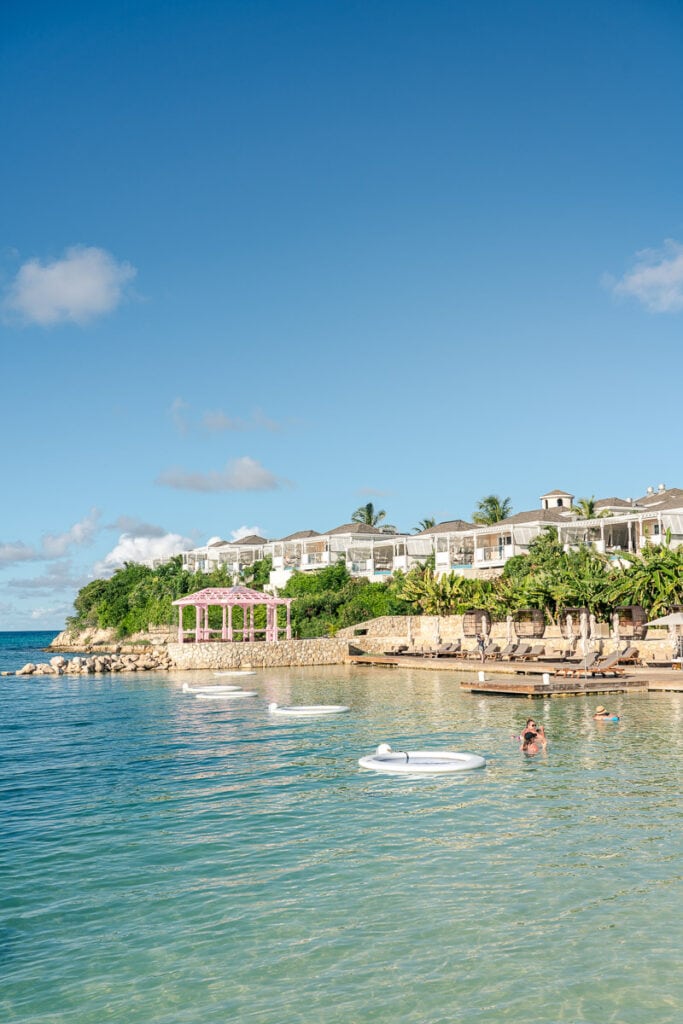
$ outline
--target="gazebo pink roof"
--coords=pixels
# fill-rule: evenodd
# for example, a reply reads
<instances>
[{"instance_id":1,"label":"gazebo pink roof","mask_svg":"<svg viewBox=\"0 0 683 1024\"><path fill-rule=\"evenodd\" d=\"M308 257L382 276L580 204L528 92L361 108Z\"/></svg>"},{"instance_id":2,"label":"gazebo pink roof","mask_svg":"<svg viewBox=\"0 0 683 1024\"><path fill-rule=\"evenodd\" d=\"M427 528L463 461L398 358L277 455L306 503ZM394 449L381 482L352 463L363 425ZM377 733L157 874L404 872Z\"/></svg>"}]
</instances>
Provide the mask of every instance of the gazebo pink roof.
<instances>
[{"instance_id":1,"label":"gazebo pink roof","mask_svg":"<svg viewBox=\"0 0 683 1024\"><path fill-rule=\"evenodd\" d=\"M227 588L207 588L171 602L176 606L241 606L258 604L268 606L288 604L292 599L280 598L239 585Z\"/></svg>"},{"instance_id":2,"label":"gazebo pink roof","mask_svg":"<svg viewBox=\"0 0 683 1024\"><path fill-rule=\"evenodd\" d=\"M210 641L215 634L219 634L222 641L233 641L235 632L241 634L242 640L254 641L257 633L265 633L265 641L277 641L280 628L278 624L278 606L287 606L285 633L287 639L291 639L291 629L290 608L293 598L281 598L238 585L225 588L207 588L173 601L173 605L179 607L178 642L183 644L186 632L194 634L195 643ZM196 608L196 628L185 631L183 624L183 609L188 606ZM223 607L221 630L211 629L209 625L209 609L211 607ZM254 609L258 605L266 607L266 629L255 629ZM233 629L233 608L242 608L242 626Z\"/></svg>"}]
</instances>

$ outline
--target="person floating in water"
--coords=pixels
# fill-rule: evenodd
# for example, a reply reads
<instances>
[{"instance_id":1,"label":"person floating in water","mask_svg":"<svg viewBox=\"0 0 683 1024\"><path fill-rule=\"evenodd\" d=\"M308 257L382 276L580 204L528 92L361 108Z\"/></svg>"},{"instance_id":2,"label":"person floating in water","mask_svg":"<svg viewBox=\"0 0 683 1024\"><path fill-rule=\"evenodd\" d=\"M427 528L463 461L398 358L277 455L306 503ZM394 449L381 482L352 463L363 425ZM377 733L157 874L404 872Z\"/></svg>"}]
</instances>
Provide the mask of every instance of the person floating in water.
<instances>
[{"instance_id":1,"label":"person floating in water","mask_svg":"<svg viewBox=\"0 0 683 1024\"><path fill-rule=\"evenodd\" d=\"M529 756L533 756L543 750L547 750L547 740L543 726L537 726L533 719L528 719L525 728L520 738L521 744L520 749Z\"/></svg>"},{"instance_id":2,"label":"person floating in water","mask_svg":"<svg viewBox=\"0 0 683 1024\"><path fill-rule=\"evenodd\" d=\"M610 712L603 706L599 705L595 710L594 719L598 721L618 721L618 716L614 715Z\"/></svg>"}]
</instances>

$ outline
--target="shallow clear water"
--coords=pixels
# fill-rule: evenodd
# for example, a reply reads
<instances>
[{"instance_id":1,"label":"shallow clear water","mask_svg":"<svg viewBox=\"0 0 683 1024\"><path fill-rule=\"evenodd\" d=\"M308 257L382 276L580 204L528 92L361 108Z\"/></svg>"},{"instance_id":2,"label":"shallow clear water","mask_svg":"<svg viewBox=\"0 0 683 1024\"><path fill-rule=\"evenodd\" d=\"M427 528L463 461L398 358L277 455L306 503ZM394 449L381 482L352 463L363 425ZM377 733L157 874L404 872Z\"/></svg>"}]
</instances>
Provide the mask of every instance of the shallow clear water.
<instances>
[{"instance_id":1,"label":"shallow clear water","mask_svg":"<svg viewBox=\"0 0 683 1024\"><path fill-rule=\"evenodd\" d=\"M2 765L0 784L0 1021L60 1024L185 1024L242 1021L258 1024L384 1022L408 1024L473 1021L663 1024L680 1020L683 995L680 971L683 844L681 789L683 695L665 694L601 697L623 717L618 726L593 723L595 699L534 701L462 695L452 673L343 668L263 671L247 680L261 697L224 704L181 694L181 681L212 682L207 674L0 680ZM431 778L376 775L357 768L357 759L383 740L398 748L447 748L478 752L490 759L483 771ZM318 720L289 720L267 714L269 700L351 704L352 714ZM512 740L528 714L539 716L552 740L548 755L527 761Z\"/></svg>"}]
</instances>

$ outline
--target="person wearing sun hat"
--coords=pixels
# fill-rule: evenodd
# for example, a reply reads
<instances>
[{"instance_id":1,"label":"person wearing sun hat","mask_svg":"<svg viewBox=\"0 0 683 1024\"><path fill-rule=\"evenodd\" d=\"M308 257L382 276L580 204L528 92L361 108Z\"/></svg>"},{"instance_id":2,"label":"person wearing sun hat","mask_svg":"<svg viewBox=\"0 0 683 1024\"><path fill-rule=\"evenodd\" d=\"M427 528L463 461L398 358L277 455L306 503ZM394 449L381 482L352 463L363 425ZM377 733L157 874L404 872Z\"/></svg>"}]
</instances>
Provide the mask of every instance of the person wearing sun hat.
<instances>
[{"instance_id":1,"label":"person wearing sun hat","mask_svg":"<svg viewBox=\"0 0 683 1024\"><path fill-rule=\"evenodd\" d=\"M614 715L610 712L603 706L599 705L595 710L594 716L593 716L595 720L614 720L618 721L618 716Z\"/></svg>"}]
</instances>

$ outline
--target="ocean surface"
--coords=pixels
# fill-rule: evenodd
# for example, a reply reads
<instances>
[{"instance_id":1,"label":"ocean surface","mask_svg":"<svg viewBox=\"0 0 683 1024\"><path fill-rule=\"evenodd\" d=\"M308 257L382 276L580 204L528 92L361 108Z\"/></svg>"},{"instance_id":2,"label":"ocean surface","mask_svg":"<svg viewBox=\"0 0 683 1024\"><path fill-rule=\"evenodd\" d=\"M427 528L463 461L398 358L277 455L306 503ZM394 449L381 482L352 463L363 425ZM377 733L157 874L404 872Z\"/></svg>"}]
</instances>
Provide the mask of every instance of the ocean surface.
<instances>
[{"instance_id":1,"label":"ocean surface","mask_svg":"<svg viewBox=\"0 0 683 1024\"><path fill-rule=\"evenodd\" d=\"M216 683L209 673L0 679L0 1020L5 1024L224 1024L356 1024L445 1024L451 1022L566 1024L678 1024L683 1017L680 962L683 945L683 695L665 693L602 697L623 719L616 726L593 722L594 699L524 700L463 695L453 673L336 667L258 672L244 681L260 695L228 702L198 700L180 690L182 682ZM489 759L485 770L429 778L376 775L358 768L357 759L384 740L398 749L446 748L477 752ZM267 713L270 702L348 703L352 713L326 720L286 720ZM547 754L526 760L512 739L529 714L543 722L551 741ZM9 668L30 660L23 653Z\"/></svg>"}]
</instances>

